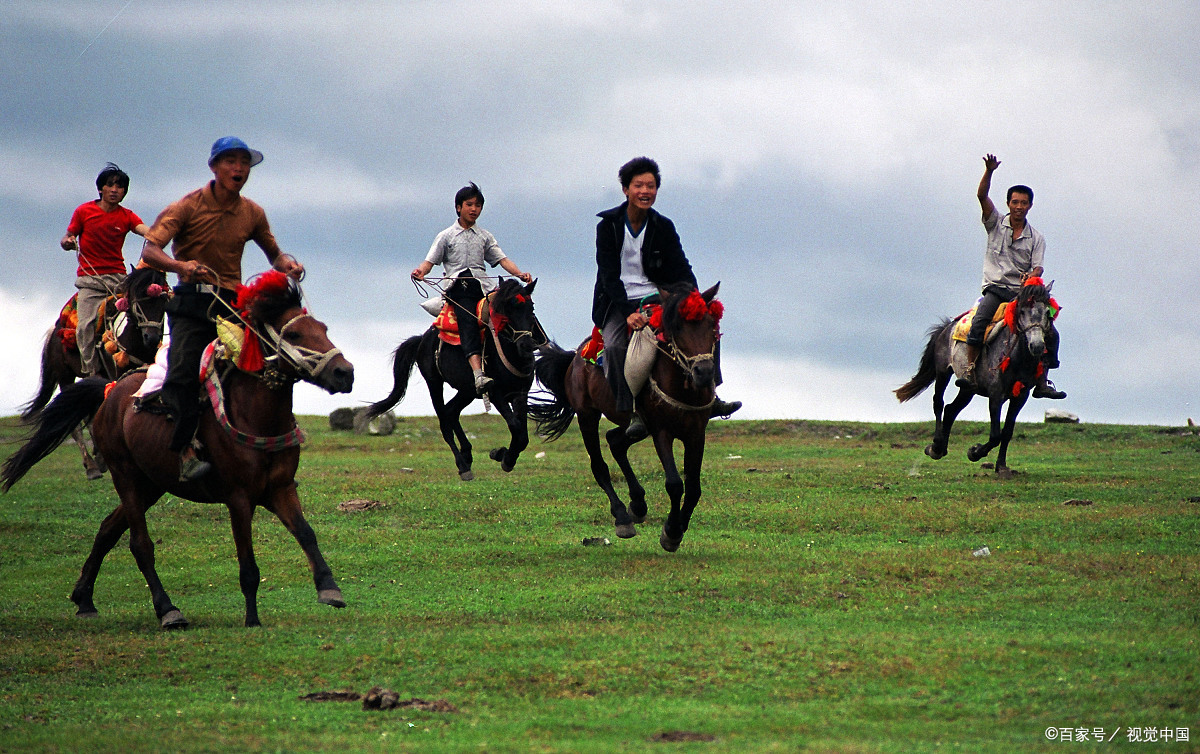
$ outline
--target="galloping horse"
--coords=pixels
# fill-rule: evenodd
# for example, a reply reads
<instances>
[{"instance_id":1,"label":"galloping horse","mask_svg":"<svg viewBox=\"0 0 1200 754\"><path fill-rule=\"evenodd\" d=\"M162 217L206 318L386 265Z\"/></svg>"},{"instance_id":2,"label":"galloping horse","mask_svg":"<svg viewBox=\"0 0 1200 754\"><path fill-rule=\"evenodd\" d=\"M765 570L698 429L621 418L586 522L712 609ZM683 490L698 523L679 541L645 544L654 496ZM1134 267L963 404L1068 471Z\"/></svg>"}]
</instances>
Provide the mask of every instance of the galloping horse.
<instances>
[{"instance_id":1,"label":"galloping horse","mask_svg":"<svg viewBox=\"0 0 1200 754\"><path fill-rule=\"evenodd\" d=\"M944 405L943 394L952 377L966 366L965 344L952 340L954 327L959 318L947 318L930 329L929 338L916 375L907 383L894 391L900 402L914 398L932 384L935 424L934 440L925 449L925 454L936 460L946 456L949 435L956 417L976 394L989 399L991 427L987 442L970 446L967 455L971 462L979 461L999 444L999 450L995 466L997 474L1006 477L1013 474L1006 464L1007 448L1013 434L1016 417L1028 399L1030 390L1044 371L1043 359L1046 337L1050 330L1057 305L1050 296L1050 286L1044 285L1041 278L1030 278L1022 287L1015 301L1009 303L1002 329L987 345L977 364L975 386L960 388L958 394L949 405ZM1000 421L1001 409L1006 402L1010 405L1002 428Z\"/></svg>"},{"instance_id":2,"label":"galloping horse","mask_svg":"<svg viewBox=\"0 0 1200 754\"><path fill-rule=\"evenodd\" d=\"M153 362L162 336L164 315L169 293L165 274L152 268L136 268L119 284L106 304L104 320L105 338L97 340L97 351L106 372L113 379L129 370ZM61 391L83 376L81 357L73 332L64 332L59 322L46 338L42 351L39 392L21 408L20 415L25 422L31 422L49 402L56 388ZM94 480L102 477L104 467L102 458L94 459L88 452L81 426L75 428L72 434L80 450L87 477ZM110 342L115 350L111 352L104 346Z\"/></svg>"},{"instance_id":3,"label":"galloping horse","mask_svg":"<svg viewBox=\"0 0 1200 754\"><path fill-rule=\"evenodd\" d=\"M69 435L71 428L94 415L93 432L97 445L108 461L120 503L103 522L71 596L81 617L94 617L93 587L103 559L128 528L132 554L150 589L155 612L163 628L186 626L187 621L165 592L154 567L154 542L147 530L146 512L164 493L201 503L223 503L229 510L239 565L239 581L245 601L245 626L259 626L256 597L260 576L251 543L251 522L256 505L273 512L293 534L308 557L320 603L342 608L345 602L317 545L315 534L302 515L295 479L303 438L292 412L293 383L303 379L334 393L351 391L354 369L328 339L325 326L302 309L299 287L279 272L267 272L239 291L236 307L245 326L239 364L216 357L206 388L215 410L202 413L198 436L214 468L195 482L179 482L180 455L167 449L173 426L163 414L135 407L135 396L145 379L145 373L133 372L107 387L103 378L87 378L66 389L39 415L34 436L3 465L3 490L7 490Z\"/></svg>"},{"instance_id":4,"label":"galloping horse","mask_svg":"<svg viewBox=\"0 0 1200 754\"><path fill-rule=\"evenodd\" d=\"M545 340L535 316L532 295L537 280L523 286L518 280L510 278L502 281L489 300L490 316L485 318L486 332L483 342L484 373L494 380L486 395L504 419L510 431L510 446L493 449L488 455L506 472L512 471L519 455L529 443L526 421L528 395L532 385L535 349ZM431 327L422 334L407 339L396 348L393 358L394 387L387 397L369 406L368 416L378 416L404 399L414 363L418 367L427 385L444 440L451 449L460 478L465 481L473 480L472 446L460 423L460 412L479 397L475 389L473 373L460 347L443 342L436 327ZM476 325L474 316L461 313L457 317L460 327ZM458 392L449 402L444 402L443 384L449 385Z\"/></svg>"},{"instance_id":5,"label":"galloping horse","mask_svg":"<svg viewBox=\"0 0 1200 754\"><path fill-rule=\"evenodd\" d=\"M670 553L678 550L701 494L700 476L707 425L715 398L715 352L722 306L715 298L720 283L701 294L687 284L664 291L658 349L647 386L640 393L636 400L664 470L666 490L672 504L660 535L660 545ZM538 433L549 441L559 438L569 427L573 416L577 417L582 438L590 459L593 476L608 497L618 538L636 537L635 523L644 523L647 512L645 494L628 461L629 442L624 431L632 418L632 412L619 412L602 368L580 356L579 349L570 352L550 343L542 348L536 363L537 380L550 392L552 400L534 399L529 412L538 426ZM610 472L601 452L598 429L601 415L618 425L605 434L610 451L625 477L631 499L628 509L614 490ZM680 478L673 452L673 442L681 439L684 450L684 478ZM659 329L657 317L651 316L651 326Z\"/></svg>"}]
</instances>

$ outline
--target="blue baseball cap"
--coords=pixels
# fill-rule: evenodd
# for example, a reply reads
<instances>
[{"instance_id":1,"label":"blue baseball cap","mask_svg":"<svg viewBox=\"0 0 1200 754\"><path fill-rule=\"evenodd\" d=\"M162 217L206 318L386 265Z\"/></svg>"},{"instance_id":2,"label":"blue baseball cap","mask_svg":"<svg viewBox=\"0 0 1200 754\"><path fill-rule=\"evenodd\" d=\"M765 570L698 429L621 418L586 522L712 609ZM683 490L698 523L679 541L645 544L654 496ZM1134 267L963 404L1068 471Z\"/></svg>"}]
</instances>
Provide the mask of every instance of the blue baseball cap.
<instances>
[{"instance_id":1,"label":"blue baseball cap","mask_svg":"<svg viewBox=\"0 0 1200 754\"><path fill-rule=\"evenodd\" d=\"M251 149L242 139L234 136L227 136L219 139L213 143L208 163L210 166L225 152L236 150L242 150L250 154L252 167L260 163L263 159L263 154L256 150Z\"/></svg>"}]
</instances>

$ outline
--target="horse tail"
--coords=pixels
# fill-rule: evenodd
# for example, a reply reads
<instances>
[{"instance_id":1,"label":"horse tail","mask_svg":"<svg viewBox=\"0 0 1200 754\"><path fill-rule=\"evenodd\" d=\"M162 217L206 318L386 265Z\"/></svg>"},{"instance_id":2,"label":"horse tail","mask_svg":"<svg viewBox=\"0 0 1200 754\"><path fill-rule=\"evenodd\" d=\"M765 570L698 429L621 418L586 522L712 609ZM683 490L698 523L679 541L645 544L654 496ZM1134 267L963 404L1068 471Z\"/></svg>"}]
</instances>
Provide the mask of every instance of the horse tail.
<instances>
[{"instance_id":1,"label":"horse tail","mask_svg":"<svg viewBox=\"0 0 1200 754\"><path fill-rule=\"evenodd\" d=\"M541 347L535 362L535 373L538 381L545 389L542 394L549 393L550 398L545 398L540 395L531 396L528 403L528 413L537 426L537 434L547 441L557 440L569 428L575 413L566 395L566 373L575 356L575 351L566 351L551 341Z\"/></svg>"},{"instance_id":2,"label":"horse tail","mask_svg":"<svg viewBox=\"0 0 1200 754\"><path fill-rule=\"evenodd\" d=\"M423 336L419 335L411 337L403 342L395 349L393 357L393 366L394 386L390 394L385 398L368 406L367 415L372 418L386 412L404 399L411 374Z\"/></svg>"},{"instance_id":3,"label":"horse tail","mask_svg":"<svg viewBox=\"0 0 1200 754\"><path fill-rule=\"evenodd\" d=\"M103 377L89 377L73 384L64 390L39 413L33 423L33 433L19 450L6 460L0 473L0 489L6 492L38 462L55 450L79 425L92 419L104 401L108 380Z\"/></svg>"},{"instance_id":4,"label":"horse tail","mask_svg":"<svg viewBox=\"0 0 1200 754\"><path fill-rule=\"evenodd\" d=\"M19 408L21 420L28 423L35 419L37 415L49 402L58 384L54 378L54 368L51 349L56 346L54 337L55 331L51 330L44 343L41 355L40 382L39 390L36 396Z\"/></svg>"},{"instance_id":5,"label":"horse tail","mask_svg":"<svg viewBox=\"0 0 1200 754\"><path fill-rule=\"evenodd\" d=\"M936 353L939 340L945 331L953 322L952 318L946 318L941 322L931 327L928 333L929 339L922 356L917 373L905 384L893 391L900 402L905 402L917 396L933 383L937 375L937 366Z\"/></svg>"}]
</instances>

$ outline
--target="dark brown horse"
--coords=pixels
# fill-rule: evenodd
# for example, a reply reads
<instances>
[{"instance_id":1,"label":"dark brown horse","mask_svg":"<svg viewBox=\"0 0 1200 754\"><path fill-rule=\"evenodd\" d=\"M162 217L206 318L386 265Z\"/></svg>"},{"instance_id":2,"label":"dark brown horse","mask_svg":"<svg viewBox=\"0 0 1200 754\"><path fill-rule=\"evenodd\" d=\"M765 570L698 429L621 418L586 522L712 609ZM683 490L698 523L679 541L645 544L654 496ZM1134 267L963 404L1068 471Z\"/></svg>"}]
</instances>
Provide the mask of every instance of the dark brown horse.
<instances>
[{"instance_id":1,"label":"dark brown horse","mask_svg":"<svg viewBox=\"0 0 1200 754\"><path fill-rule=\"evenodd\" d=\"M152 362L161 339L166 305L170 293L164 273L150 268L138 268L133 270L116 288L113 296L106 301L103 325L105 337L97 339L97 353L110 380L130 370ZM48 404L56 389L62 391L83 375L80 353L73 333L67 335L57 323L48 336L42 350L39 392L21 408L21 418L28 423ZM92 480L101 478L105 468L103 458L94 458L89 452L81 425L72 434L80 450L87 477ZM112 353L103 346L110 337L114 344Z\"/></svg>"},{"instance_id":2,"label":"dark brown horse","mask_svg":"<svg viewBox=\"0 0 1200 754\"><path fill-rule=\"evenodd\" d=\"M97 446L108 462L121 504L103 521L71 597L83 617L97 615L92 590L102 561L128 529L131 552L150 589L155 612L164 629L188 624L165 591L154 568L154 542L147 529L146 512L165 493L197 502L225 504L229 510L240 568L239 579L245 602L245 626L259 626L256 597L260 578L251 543L251 523L255 508L261 506L276 515L299 542L309 560L320 603L342 608L343 598L320 551L313 531L302 515L295 479L302 438L292 412L293 383L303 379L334 393L351 391L354 369L328 339L325 326L302 309L299 289L279 272L260 275L255 285L241 289L237 307L246 323L246 352L255 344L265 356L259 371L244 372L229 361L215 360L220 389L207 382L209 397L222 396L221 411L204 411L197 434L213 470L194 482L179 482L180 455L167 449L173 426L161 413L136 409L134 397L146 377L142 371L128 374L107 390L103 378L87 378L66 389L40 413L33 437L3 465L3 487L5 491L70 434L70 429L94 415L93 432Z\"/></svg>"},{"instance_id":3,"label":"dark brown horse","mask_svg":"<svg viewBox=\"0 0 1200 754\"><path fill-rule=\"evenodd\" d=\"M491 450L488 457L500 463L503 471L512 472L519 455L528 445L527 402L533 379L535 349L546 340L534 313L532 294L537 281L524 285L518 280L510 278L502 281L491 297L490 314L483 340L484 373L494 380L486 395L505 421L510 432L510 445ZM374 417L390 409L404 399L414 364L418 367L426 383L444 440L451 449L460 478L465 481L473 480L471 444L460 422L461 411L479 398L474 385L474 376L461 347L443 342L432 326L421 335L411 337L399 345L393 355L394 386L389 396L369 406L368 415ZM448 385L457 391L448 403L443 397L443 385ZM460 327L474 318L459 314Z\"/></svg>"},{"instance_id":4,"label":"dark brown horse","mask_svg":"<svg viewBox=\"0 0 1200 754\"><path fill-rule=\"evenodd\" d=\"M664 470L666 490L672 504L660 535L660 545L671 553L679 548L701 494L700 476L705 442L705 432L715 398L715 352L722 306L714 299L720 283L701 294L687 285L664 291L658 351L648 383L640 392L636 400ZM559 437L569 428L573 416L577 419L594 478L608 497L618 537L629 538L637 535L634 524L646 521L645 491L630 466L628 456L629 443L623 431L632 419L632 412L619 412L602 369L574 352L550 344L542 348L536 363L537 379L552 397L531 399L530 414L538 425L538 433L550 441ZM628 509L616 493L599 443L599 422L602 416L618 426L605 433L609 449L625 477L631 502ZM683 478L677 469L673 449L674 440L681 440L684 449Z\"/></svg>"},{"instance_id":5,"label":"dark brown horse","mask_svg":"<svg viewBox=\"0 0 1200 754\"><path fill-rule=\"evenodd\" d=\"M929 330L929 338L916 375L907 383L894 391L900 402L914 398L932 384L935 424L933 440L925 449L926 455L936 460L946 456L949 437L956 417L977 394L988 399L991 424L989 438L985 443L972 445L966 454L971 462L982 460L994 447L999 446L995 469L999 476L1012 476L1007 464L1007 448L1013 435L1016 418L1044 370L1043 361L1046 339L1053 326L1053 315L1057 307L1050 295L1050 286L1043 285L1040 278L1034 278L1022 286L1017 298L1012 303L998 334L988 343L978 361L974 387L961 388L949 406L944 403L943 393L953 377L966 367L965 343L954 341L952 335L957 319L946 318ZM1009 408L1002 426L1000 419L1001 410L1006 402Z\"/></svg>"}]
</instances>

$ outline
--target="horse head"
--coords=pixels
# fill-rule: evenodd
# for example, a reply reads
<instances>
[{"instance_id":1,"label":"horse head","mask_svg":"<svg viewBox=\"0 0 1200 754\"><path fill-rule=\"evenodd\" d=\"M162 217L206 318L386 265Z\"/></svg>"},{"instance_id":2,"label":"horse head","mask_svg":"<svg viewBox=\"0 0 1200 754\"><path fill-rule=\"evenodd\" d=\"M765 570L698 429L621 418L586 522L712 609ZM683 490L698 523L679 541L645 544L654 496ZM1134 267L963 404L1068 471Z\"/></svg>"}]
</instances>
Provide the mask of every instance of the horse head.
<instances>
[{"instance_id":1,"label":"horse head","mask_svg":"<svg viewBox=\"0 0 1200 754\"><path fill-rule=\"evenodd\" d=\"M327 337L327 326L309 314L303 306L299 284L279 271L271 271L255 276L248 285L239 287L234 307L241 315L248 328L239 367L248 371L264 370L277 374L280 380L290 383L299 380L307 381L333 393L351 392L354 377L353 366Z\"/></svg>"},{"instance_id":2,"label":"horse head","mask_svg":"<svg viewBox=\"0 0 1200 754\"><path fill-rule=\"evenodd\" d=\"M118 310L128 312L131 320L141 335L141 346L151 359L161 340L166 307L170 293L165 274L158 270L149 267L135 268L118 286L116 290L118 297L115 305Z\"/></svg>"},{"instance_id":3,"label":"horse head","mask_svg":"<svg viewBox=\"0 0 1200 754\"><path fill-rule=\"evenodd\" d=\"M686 378L698 389L706 388L712 385L715 375L715 351L719 333L719 321L723 313L723 305L715 299L720 283L701 293L688 284L673 286L659 291L663 302L661 329L666 338L671 356L684 373Z\"/></svg>"},{"instance_id":4,"label":"horse head","mask_svg":"<svg viewBox=\"0 0 1200 754\"><path fill-rule=\"evenodd\" d=\"M1021 288L1016 299L1013 320L1010 324L1015 332L1020 336L1029 352L1036 359L1040 359L1044 353L1046 336L1052 324L1052 316L1050 291L1052 284L1046 286L1040 278L1030 278Z\"/></svg>"},{"instance_id":5,"label":"horse head","mask_svg":"<svg viewBox=\"0 0 1200 754\"><path fill-rule=\"evenodd\" d=\"M537 348L546 342L546 337L535 315L532 293L537 283L536 279L526 285L514 278L507 278L500 283L490 305L491 324L496 333L512 343L521 359L531 361Z\"/></svg>"}]
</instances>

